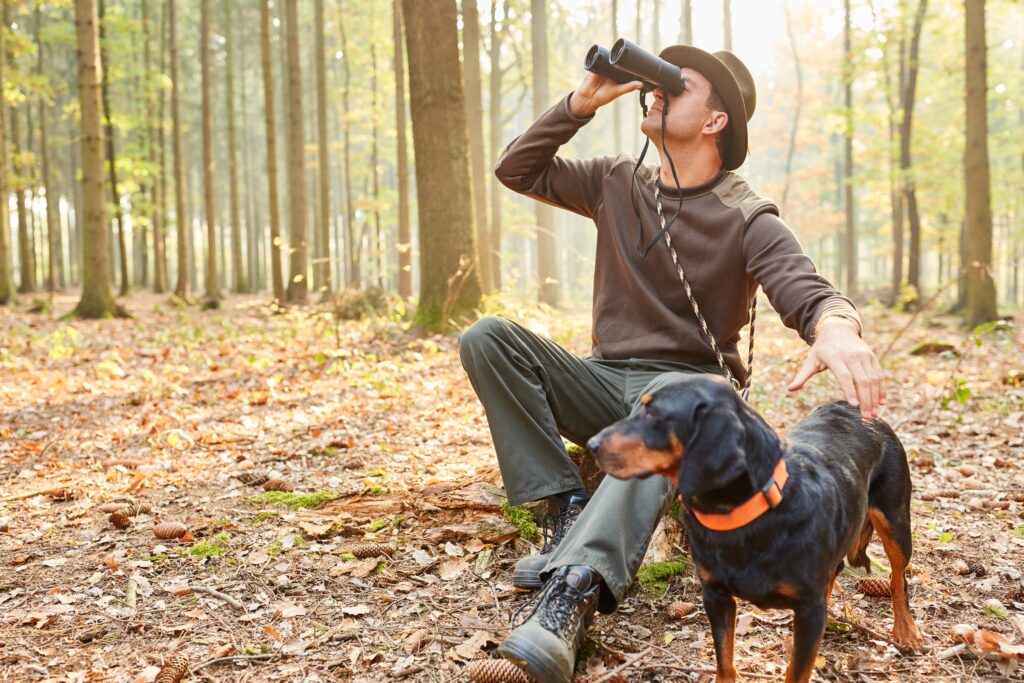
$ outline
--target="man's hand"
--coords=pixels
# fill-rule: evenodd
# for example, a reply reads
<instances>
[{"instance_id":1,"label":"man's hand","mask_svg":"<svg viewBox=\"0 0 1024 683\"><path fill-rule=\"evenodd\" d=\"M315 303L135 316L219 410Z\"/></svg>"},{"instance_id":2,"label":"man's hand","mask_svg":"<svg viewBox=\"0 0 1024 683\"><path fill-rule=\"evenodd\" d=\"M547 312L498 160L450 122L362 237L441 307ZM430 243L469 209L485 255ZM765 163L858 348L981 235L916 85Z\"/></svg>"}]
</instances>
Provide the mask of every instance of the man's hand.
<instances>
[{"instance_id":1,"label":"man's hand","mask_svg":"<svg viewBox=\"0 0 1024 683\"><path fill-rule=\"evenodd\" d=\"M815 340L804 363L787 388L791 391L799 390L809 378L826 369L830 370L839 382L846 399L852 406L860 408L863 419L877 417L879 409L885 402L884 375L877 358L865 342L859 337L857 323L834 315L823 320Z\"/></svg>"},{"instance_id":2,"label":"man's hand","mask_svg":"<svg viewBox=\"0 0 1024 683\"><path fill-rule=\"evenodd\" d=\"M581 84L573 93L569 102L570 113L579 118L586 118L594 114L598 108L625 94L642 89L643 84L639 81L634 81L624 84L620 84L612 80L588 71Z\"/></svg>"}]
</instances>

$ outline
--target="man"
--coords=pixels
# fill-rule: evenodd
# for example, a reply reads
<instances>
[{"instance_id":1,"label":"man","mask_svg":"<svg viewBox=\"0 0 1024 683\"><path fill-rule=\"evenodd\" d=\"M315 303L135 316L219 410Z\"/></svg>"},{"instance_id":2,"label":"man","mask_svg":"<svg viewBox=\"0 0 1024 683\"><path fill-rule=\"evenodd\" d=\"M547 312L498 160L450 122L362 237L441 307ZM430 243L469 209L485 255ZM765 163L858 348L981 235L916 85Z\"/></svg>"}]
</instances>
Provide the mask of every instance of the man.
<instances>
[{"instance_id":1,"label":"man","mask_svg":"<svg viewBox=\"0 0 1024 683\"><path fill-rule=\"evenodd\" d=\"M661 153L660 172L641 167L633 178L635 159L624 156L579 161L556 157L557 150L605 104L642 86L639 82L619 84L589 72L577 90L554 106L509 145L495 167L498 178L514 191L594 219L597 228L591 357L579 358L509 320L485 317L459 337L462 361L486 412L509 501L515 505L547 498L554 530L540 554L518 561L512 582L519 587L544 587L531 615L508 636L498 651L540 681L569 681L577 649L596 611L613 613L631 583L659 519L676 493L664 477L624 481L606 478L589 502L576 467L567 455L561 436L581 444L600 429L636 410L640 397L691 372L724 372L700 326L659 230L679 213L669 232L694 296L730 371L741 384L747 376L737 348L740 330L748 321L750 300L759 284L785 323L813 346L788 389L797 390L814 374L828 368L838 380L846 399L871 418L885 400L880 365L860 336L860 321L854 305L819 275L770 201L757 196L733 171L747 155L747 123L756 105L753 79L741 61L729 52L710 53L688 46L672 46L659 55L682 69L684 90L676 96L654 90L654 104L640 127Z\"/></svg>"}]
</instances>

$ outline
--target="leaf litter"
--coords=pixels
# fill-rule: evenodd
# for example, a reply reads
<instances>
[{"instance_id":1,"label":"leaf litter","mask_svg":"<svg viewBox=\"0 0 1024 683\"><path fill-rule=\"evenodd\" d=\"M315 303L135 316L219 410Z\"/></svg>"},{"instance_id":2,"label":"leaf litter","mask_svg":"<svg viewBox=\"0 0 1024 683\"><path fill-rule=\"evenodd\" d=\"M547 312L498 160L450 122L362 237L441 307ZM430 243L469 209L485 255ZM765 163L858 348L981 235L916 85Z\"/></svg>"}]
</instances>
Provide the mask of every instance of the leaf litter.
<instances>
[{"instance_id":1,"label":"leaf litter","mask_svg":"<svg viewBox=\"0 0 1024 683\"><path fill-rule=\"evenodd\" d=\"M275 314L260 300L240 298L210 313L180 309L151 294L131 298L135 320L69 321L0 308L0 546L0 680L149 680L187 668L219 680L466 680L470 663L489 659L528 595L511 588L511 566L539 542L507 520L485 418L459 363L455 336L416 337L382 320L337 325L315 309ZM888 602L859 591L861 571L841 574L815 676L821 680L955 680L1020 675L1024 630L1024 395L1019 321L965 333L952 318L925 313L903 333L911 316L871 308L866 336L876 349L893 347L884 360L890 379L886 417L907 446L915 487L911 604L931 651L919 656L902 656L887 639L893 617ZM575 680L702 680L713 670L713 650L693 569L668 578L665 596L636 587L617 615L597 620ZM780 433L838 392L832 380L821 376L795 396L783 389L802 359L803 343L767 315L758 325L758 364L751 402ZM741 603L736 658L742 676L783 677L791 619ZM579 354L588 351L587 315L523 306L510 313ZM648 562L677 562L684 547L677 520L666 518L646 558ZM873 543L874 577L886 576L884 553ZM58 314L74 305L71 297L55 297ZM166 538L154 537L155 529L174 529Z\"/></svg>"}]
</instances>

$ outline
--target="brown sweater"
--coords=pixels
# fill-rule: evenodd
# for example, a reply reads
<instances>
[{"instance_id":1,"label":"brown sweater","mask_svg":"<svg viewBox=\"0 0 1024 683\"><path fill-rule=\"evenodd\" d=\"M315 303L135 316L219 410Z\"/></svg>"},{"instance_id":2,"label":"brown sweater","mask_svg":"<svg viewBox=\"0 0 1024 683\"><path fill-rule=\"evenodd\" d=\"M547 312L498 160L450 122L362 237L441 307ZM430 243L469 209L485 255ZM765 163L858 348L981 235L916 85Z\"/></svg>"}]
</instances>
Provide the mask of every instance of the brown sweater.
<instances>
[{"instance_id":1,"label":"brown sweater","mask_svg":"<svg viewBox=\"0 0 1024 683\"><path fill-rule=\"evenodd\" d=\"M543 115L507 147L494 168L498 179L513 191L593 219L598 228L593 298L592 355L604 359L650 359L676 361L699 365L717 365L710 346L703 336L662 239L644 258L637 251L637 220L629 194L635 159L624 155L577 161L556 156L557 150L593 117L582 119L571 114L566 97ZM669 233L698 303L733 373L743 383L746 375L737 347L741 330L748 321L748 305L759 283L785 324L811 344L818 320L828 311L859 320L855 306L818 273L771 201L758 196L734 173L724 171L705 185L679 190L662 185L654 170L642 166L637 174L636 204L642 221L644 247L654 239L659 228L654 195L656 183L660 189L666 221L671 220L682 201L681 213Z\"/></svg>"}]
</instances>

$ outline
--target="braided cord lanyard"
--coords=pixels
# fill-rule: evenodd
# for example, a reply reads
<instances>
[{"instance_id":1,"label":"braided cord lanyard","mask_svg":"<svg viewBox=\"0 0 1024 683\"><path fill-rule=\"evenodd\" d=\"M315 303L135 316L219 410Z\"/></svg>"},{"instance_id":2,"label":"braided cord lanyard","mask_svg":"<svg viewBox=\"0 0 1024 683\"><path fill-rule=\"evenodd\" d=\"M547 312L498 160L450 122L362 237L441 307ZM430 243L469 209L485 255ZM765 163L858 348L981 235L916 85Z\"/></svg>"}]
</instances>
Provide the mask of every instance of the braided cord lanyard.
<instances>
[{"instance_id":1,"label":"braided cord lanyard","mask_svg":"<svg viewBox=\"0 0 1024 683\"><path fill-rule=\"evenodd\" d=\"M750 303L749 313L750 321L750 332L747 367L748 372L745 384L741 385L725 362L716 340L700 310L692 289L685 276L681 262L672 244L670 233L667 229L662 204L660 198L660 188L655 183L655 199L660 225L677 273L699 325L702 333L715 355L717 361L725 376L746 402L748 399L753 371L753 359L754 337L756 314L756 292Z\"/></svg>"}]
</instances>

